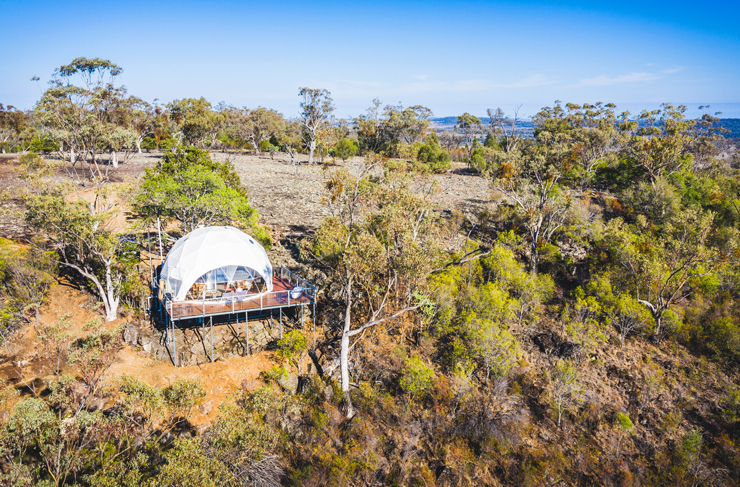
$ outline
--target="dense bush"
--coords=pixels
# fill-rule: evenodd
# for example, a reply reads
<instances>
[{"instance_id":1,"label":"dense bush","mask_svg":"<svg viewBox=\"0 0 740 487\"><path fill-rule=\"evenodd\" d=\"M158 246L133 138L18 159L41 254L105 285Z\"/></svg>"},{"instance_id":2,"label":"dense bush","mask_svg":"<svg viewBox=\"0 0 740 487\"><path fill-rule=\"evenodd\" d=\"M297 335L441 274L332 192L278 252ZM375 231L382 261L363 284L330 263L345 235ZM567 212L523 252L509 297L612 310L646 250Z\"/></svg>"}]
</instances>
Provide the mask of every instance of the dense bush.
<instances>
[{"instance_id":1,"label":"dense bush","mask_svg":"<svg viewBox=\"0 0 740 487\"><path fill-rule=\"evenodd\" d=\"M356 155L358 151L358 147L355 141L345 138L338 141L334 149L334 156L344 161L350 159Z\"/></svg>"},{"instance_id":2,"label":"dense bush","mask_svg":"<svg viewBox=\"0 0 740 487\"><path fill-rule=\"evenodd\" d=\"M435 132L432 132L427 138L425 143L418 151L416 155L417 160L427 165L432 172L437 173L441 173L449 170L452 167L450 163L451 159L449 153L440 148L438 139Z\"/></svg>"}]
</instances>

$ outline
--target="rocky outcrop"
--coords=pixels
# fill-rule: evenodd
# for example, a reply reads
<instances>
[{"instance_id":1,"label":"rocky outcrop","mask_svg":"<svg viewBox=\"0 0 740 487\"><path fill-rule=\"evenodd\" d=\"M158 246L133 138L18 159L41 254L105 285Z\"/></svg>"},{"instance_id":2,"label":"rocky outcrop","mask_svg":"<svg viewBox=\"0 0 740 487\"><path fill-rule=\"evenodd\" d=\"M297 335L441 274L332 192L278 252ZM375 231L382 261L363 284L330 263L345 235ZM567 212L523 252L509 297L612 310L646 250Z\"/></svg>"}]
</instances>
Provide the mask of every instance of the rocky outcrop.
<instances>
[{"instance_id":1,"label":"rocky outcrop","mask_svg":"<svg viewBox=\"0 0 740 487\"><path fill-rule=\"evenodd\" d=\"M174 334L176 341L175 348L179 365L185 366L206 363L211 360L211 352L213 348L213 360L225 360L232 357L247 355L245 324L241 322L237 331L236 323L214 324L212 333L209 325L176 326ZM138 323L129 323L124 326L123 337L126 343L139 349L139 353L155 360L172 360L172 346L168 342L168 335L166 329L158 329L148 322ZM275 319L271 329L269 320L249 321L249 352L253 353L273 347L280 336L279 326Z\"/></svg>"}]
</instances>

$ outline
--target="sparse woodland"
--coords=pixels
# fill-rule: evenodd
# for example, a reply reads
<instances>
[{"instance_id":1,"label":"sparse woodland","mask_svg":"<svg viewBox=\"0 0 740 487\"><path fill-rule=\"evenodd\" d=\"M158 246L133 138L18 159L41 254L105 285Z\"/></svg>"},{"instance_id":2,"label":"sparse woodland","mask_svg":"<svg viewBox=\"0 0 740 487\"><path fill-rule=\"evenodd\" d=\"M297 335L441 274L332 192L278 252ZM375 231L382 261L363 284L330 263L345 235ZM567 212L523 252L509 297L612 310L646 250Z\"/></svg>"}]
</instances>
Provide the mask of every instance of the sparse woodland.
<instances>
[{"instance_id":1,"label":"sparse woodland","mask_svg":"<svg viewBox=\"0 0 740 487\"><path fill-rule=\"evenodd\" d=\"M665 104L657 111L628 114L609 104L553 104L533 116L534 134L523 136L516 115L493 109L482 119L465 112L452 130L435 130L427 107L374 104L353 120L335 120L332 95L325 89L298 88L296 120L266 108L214 106L201 97L152 106L115 83L123 68L107 60L79 58L58 69L34 109L26 113L0 104L0 142L3 152L2 220L20 230L0 241L0 485L158 486L387 485L665 486L740 485L740 157L713 116L687 120L684 107ZM232 390L207 424L193 422L213 386L198 378L200 366L189 365L191 375L161 387L133 374L109 373L126 349L144 354L129 330L161 334L146 313L151 259L198 225L234 224L257 238L271 252L286 251L299 271L320 289L316 327L293 328L266 346L272 365L263 369L260 381ZM216 162L216 154L246 153L279 160L291 169L287 187L310 167L323 166L325 217L291 242L263 223L232 161ZM476 214L434 203L440 177L453 177L490 184L486 210ZM51 289L63 283L90 297L97 318L80 324L68 313L49 319ZM136 153L155 153L157 162L128 180L119 176ZM30 357L18 355L20 337L31 337L35 347Z\"/></svg>"}]
</instances>

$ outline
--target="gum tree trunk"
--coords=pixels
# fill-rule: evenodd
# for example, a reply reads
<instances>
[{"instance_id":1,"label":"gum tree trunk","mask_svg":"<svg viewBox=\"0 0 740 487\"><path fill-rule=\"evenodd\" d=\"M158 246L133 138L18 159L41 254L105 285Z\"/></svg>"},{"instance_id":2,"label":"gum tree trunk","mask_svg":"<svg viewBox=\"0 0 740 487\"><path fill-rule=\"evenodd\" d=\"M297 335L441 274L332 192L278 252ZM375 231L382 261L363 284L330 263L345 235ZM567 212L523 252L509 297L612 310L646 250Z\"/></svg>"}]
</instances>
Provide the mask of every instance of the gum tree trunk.
<instances>
[{"instance_id":1,"label":"gum tree trunk","mask_svg":"<svg viewBox=\"0 0 740 487\"><path fill-rule=\"evenodd\" d=\"M309 144L309 159L308 163L311 164L313 161L313 156L316 144L315 140L311 140Z\"/></svg>"},{"instance_id":2,"label":"gum tree trunk","mask_svg":"<svg viewBox=\"0 0 740 487\"><path fill-rule=\"evenodd\" d=\"M341 376L341 385L343 396L347 406L347 410L346 414L347 418L351 418L354 414L350 396L350 385L348 363L349 348L351 321L351 298L352 280L351 277L348 281L346 290L347 296L344 325L341 342L340 364Z\"/></svg>"}]
</instances>

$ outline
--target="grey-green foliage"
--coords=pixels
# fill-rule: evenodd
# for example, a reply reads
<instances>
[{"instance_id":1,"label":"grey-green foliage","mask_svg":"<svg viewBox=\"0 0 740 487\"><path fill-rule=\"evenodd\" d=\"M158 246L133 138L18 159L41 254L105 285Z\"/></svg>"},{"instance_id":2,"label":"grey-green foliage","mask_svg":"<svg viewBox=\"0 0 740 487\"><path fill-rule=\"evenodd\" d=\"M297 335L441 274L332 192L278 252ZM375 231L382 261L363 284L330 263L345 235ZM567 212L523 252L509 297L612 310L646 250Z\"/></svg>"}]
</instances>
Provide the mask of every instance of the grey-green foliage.
<instances>
[{"instance_id":1,"label":"grey-green foliage","mask_svg":"<svg viewBox=\"0 0 740 487\"><path fill-rule=\"evenodd\" d=\"M300 374L303 353L307 350L307 342L305 336L298 330L293 330L286 334L282 339L278 341L278 346L277 355L289 361L297 370Z\"/></svg>"},{"instance_id":2,"label":"grey-green foliage","mask_svg":"<svg viewBox=\"0 0 740 487\"><path fill-rule=\"evenodd\" d=\"M27 456L35 460L33 474L38 480L50 480L53 485L63 485L69 477L84 468L89 450L98 440L100 432L105 429L105 425L108 421L100 411L91 412L81 411L75 415L62 418L55 414L45 401L33 397L16 405L10 418L0 433L0 441L7 452L6 459L10 461L12 466L9 476L28 475L23 469L24 461L28 461Z\"/></svg>"},{"instance_id":3,"label":"grey-green foliage","mask_svg":"<svg viewBox=\"0 0 740 487\"><path fill-rule=\"evenodd\" d=\"M623 199L629 210L637 214L644 215L651 223L662 225L676 216L681 209L680 198L675 189L664 177L659 177L652 183L642 181L636 187L626 190L623 194Z\"/></svg>"},{"instance_id":4,"label":"grey-green foliage","mask_svg":"<svg viewBox=\"0 0 740 487\"><path fill-rule=\"evenodd\" d=\"M549 379L549 396L557 414L557 423L560 428L563 413L568 412L583 401L585 389L581 383L579 371L571 361L565 360L559 360L553 370L548 373Z\"/></svg>"},{"instance_id":5,"label":"grey-green foliage","mask_svg":"<svg viewBox=\"0 0 740 487\"><path fill-rule=\"evenodd\" d=\"M252 392L241 391L237 394L234 402L222 406L217 421L204 435L204 449L211 458L217 459L226 465L234 480L238 481L238 485L279 485L284 470L279 460L279 454L284 445L285 433L296 418L299 411L298 405L291 396L280 394L267 385Z\"/></svg>"},{"instance_id":6,"label":"grey-green foliage","mask_svg":"<svg viewBox=\"0 0 740 487\"><path fill-rule=\"evenodd\" d=\"M150 475L152 465L147 466L146 451L167 446L166 436L176 428L186 423L194 407L204 399L205 392L198 382L181 379L162 389L152 387L130 376L122 376L118 382L116 403L104 411L99 409L94 410L78 396L84 393L84 385L73 376L63 375L49 383L49 393L45 400L38 398L27 399L16 404L9 419L0 430L0 456L7 467L0 479L12 485L29 485L47 482L51 485L62 485L74 476L77 480L84 478L89 485L140 485L143 474ZM170 456L177 455L177 448Z\"/></svg>"},{"instance_id":7,"label":"grey-green foliage","mask_svg":"<svg viewBox=\"0 0 740 487\"><path fill-rule=\"evenodd\" d=\"M441 149L439 145L439 141L435 132L433 131L427 138L425 143L419 150L417 154L417 161L427 164L432 172L437 173L445 172L451 168L451 159L449 153Z\"/></svg>"},{"instance_id":8,"label":"grey-green foliage","mask_svg":"<svg viewBox=\"0 0 740 487\"><path fill-rule=\"evenodd\" d=\"M29 249L15 249L10 244L0 241L0 345L4 342L9 333L15 329L24 321L28 321L31 313L35 316L37 323L39 309L45 298L56 276L58 269L58 258L56 254L45 249L41 241L34 239L33 244Z\"/></svg>"}]
</instances>

